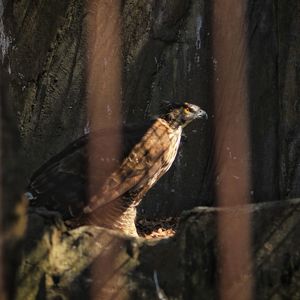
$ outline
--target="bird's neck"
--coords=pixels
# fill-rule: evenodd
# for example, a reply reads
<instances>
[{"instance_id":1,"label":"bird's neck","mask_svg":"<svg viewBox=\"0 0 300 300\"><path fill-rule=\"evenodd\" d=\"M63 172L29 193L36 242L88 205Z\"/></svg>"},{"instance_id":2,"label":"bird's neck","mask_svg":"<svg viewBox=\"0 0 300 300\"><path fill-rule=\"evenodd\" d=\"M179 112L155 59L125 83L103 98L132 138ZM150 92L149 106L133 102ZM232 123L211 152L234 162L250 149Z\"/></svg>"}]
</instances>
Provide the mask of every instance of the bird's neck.
<instances>
[{"instance_id":1,"label":"bird's neck","mask_svg":"<svg viewBox=\"0 0 300 300\"><path fill-rule=\"evenodd\" d=\"M167 116L162 118L168 125L170 127L173 129L179 129L182 125L182 123L180 119L176 118L173 119L173 118L168 117L168 114Z\"/></svg>"}]
</instances>

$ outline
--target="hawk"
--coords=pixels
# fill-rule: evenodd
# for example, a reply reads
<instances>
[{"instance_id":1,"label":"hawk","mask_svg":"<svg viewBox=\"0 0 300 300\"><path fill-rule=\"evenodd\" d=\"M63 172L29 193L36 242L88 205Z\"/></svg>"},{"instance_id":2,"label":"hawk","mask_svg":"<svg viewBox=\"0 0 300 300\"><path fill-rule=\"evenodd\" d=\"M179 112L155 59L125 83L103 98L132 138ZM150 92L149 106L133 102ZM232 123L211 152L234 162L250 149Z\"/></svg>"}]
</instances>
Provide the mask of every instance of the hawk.
<instances>
[{"instance_id":1,"label":"hawk","mask_svg":"<svg viewBox=\"0 0 300 300\"><path fill-rule=\"evenodd\" d=\"M97 191L88 196L88 181L87 170L89 162L88 143L90 137L105 148L105 136L113 133L105 129L99 132L85 135L72 143L38 169L33 175L28 186L31 206L43 206L48 209L60 212L65 220L78 219L104 227L121 231L131 235L137 235L135 224L136 208L146 193L170 168L177 154L182 134L182 129L195 119L207 117L207 113L197 106L186 102L181 104L171 104L165 113L148 124L137 130L128 126L122 135L118 133L123 140L122 156L118 165L104 181Z\"/></svg>"}]
</instances>

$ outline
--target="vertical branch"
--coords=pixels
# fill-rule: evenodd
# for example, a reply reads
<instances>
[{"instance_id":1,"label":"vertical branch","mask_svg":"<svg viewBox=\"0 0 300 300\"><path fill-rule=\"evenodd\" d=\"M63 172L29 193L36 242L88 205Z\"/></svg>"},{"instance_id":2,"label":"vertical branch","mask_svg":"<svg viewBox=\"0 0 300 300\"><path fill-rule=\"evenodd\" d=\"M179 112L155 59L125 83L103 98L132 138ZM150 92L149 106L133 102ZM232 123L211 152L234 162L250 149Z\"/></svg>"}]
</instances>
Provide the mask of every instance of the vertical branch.
<instances>
[{"instance_id":1,"label":"vertical branch","mask_svg":"<svg viewBox=\"0 0 300 300\"><path fill-rule=\"evenodd\" d=\"M87 55L88 62L87 81L88 115L90 130L93 132L105 128L109 128L113 134L106 135L106 148L101 145L91 136L89 143L89 170L90 192L91 195L98 192L102 185L104 180L111 174L116 165L116 160L108 160L109 157L118 157L120 152L121 112L121 90L122 86L121 77L122 72L121 49L121 19L120 15L121 5L121 0L106 0L102 1L94 0L88 0L87 31L88 40ZM116 293L118 294L116 283L122 282L122 276L114 267L117 263L121 247L120 243L112 240L110 244L112 248L110 251L114 255L108 255L103 258L99 258L93 267L94 284L92 288L92 295L93 299L120 299L122 294L115 297ZM97 218L97 211L93 217Z\"/></svg>"},{"instance_id":2,"label":"vertical branch","mask_svg":"<svg viewBox=\"0 0 300 300\"><path fill-rule=\"evenodd\" d=\"M121 66L121 40L120 33L121 29L120 8L120 1L107 0L103 1L89 0L88 5L87 32L88 40L87 59L88 57L87 86L88 112L88 118L90 129L93 133L102 128L110 128L112 132L116 133L121 131ZM106 157L118 157L120 149L120 141L116 138L120 134L112 134L107 136L107 140L110 147L105 149L95 141L91 139L89 145L90 166L89 170L90 180L90 193L97 192L103 181L111 172L114 168L114 162L110 161L105 163L101 160L95 158L103 157L106 161Z\"/></svg>"},{"instance_id":3,"label":"vertical branch","mask_svg":"<svg viewBox=\"0 0 300 300\"><path fill-rule=\"evenodd\" d=\"M215 66L214 83L215 131L215 155L217 180L216 187L219 206L224 207L245 204L249 202L250 192L250 167L249 126L247 102L247 55L245 29L245 14L246 6L244 1L234 0L225 1L221 0L215 0L213 7L213 49ZM251 250L250 215L233 217L222 210L219 215L218 224L218 230L220 273L220 281L219 290L221 299L251 299L252 290L251 275Z\"/></svg>"}]
</instances>

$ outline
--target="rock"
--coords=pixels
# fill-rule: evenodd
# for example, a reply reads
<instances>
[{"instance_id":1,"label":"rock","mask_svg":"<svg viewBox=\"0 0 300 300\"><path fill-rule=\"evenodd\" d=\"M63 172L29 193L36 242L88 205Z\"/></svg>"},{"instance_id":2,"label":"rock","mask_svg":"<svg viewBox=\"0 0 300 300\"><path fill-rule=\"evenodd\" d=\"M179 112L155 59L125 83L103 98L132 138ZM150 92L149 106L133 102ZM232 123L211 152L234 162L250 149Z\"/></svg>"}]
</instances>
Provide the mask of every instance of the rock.
<instances>
[{"instance_id":1,"label":"rock","mask_svg":"<svg viewBox=\"0 0 300 300\"><path fill-rule=\"evenodd\" d=\"M83 299L92 294L104 299L108 296L118 300L127 295L130 299L156 299L160 294L161 299L215 299L218 294L218 279L222 271L218 266L218 254L223 245L217 246L217 220L220 215L226 214L231 218L243 218L250 214L253 234L252 252L253 258L253 272L249 269L237 280L233 282L231 287L237 298L242 291L238 288L243 285L243 281L251 279L255 282L253 294L259 299L299 299L299 286L300 246L299 227L300 199L283 202L273 202L228 208L216 208L198 207L183 213L175 238L146 240L139 238L135 239L109 230L93 226L85 226L74 229L67 228L62 222L59 215L46 211L31 211L29 217L29 225L22 265L19 271L19 282L16 299Z\"/></svg>"}]
</instances>

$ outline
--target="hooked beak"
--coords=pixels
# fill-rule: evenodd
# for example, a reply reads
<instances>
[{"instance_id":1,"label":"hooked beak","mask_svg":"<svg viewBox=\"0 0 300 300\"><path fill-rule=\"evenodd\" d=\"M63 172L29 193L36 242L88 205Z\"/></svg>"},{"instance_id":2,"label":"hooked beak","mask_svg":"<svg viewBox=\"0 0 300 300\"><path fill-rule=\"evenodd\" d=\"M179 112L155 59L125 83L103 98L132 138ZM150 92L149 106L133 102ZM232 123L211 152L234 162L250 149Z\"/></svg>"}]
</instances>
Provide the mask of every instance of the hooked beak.
<instances>
[{"instance_id":1,"label":"hooked beak","mask_svg":"<svg viewBox=\"0 0 300 300\"><path fill-rule=\"evenodd\" d=\"M197 118L203 118L208 119L208 117L207 113L203 110L200 109L197 113Z\"/></svg>"}]
</instances>

